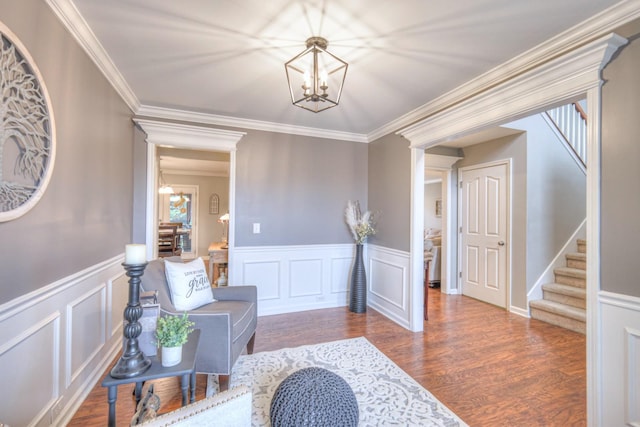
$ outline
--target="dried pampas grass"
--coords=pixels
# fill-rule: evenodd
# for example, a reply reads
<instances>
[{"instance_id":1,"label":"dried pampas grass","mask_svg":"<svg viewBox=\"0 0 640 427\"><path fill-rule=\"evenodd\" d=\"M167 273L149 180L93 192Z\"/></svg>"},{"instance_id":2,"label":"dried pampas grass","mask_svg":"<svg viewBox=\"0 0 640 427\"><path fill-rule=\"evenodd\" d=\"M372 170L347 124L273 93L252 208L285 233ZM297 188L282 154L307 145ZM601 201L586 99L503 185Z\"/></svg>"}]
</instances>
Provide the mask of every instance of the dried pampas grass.
<instances>
[{"instance_id":1,"label":"dried pampas grass","mask_svg":"<svg viewBox=\"0 0 640 427\"><path fill-rule=\"evenodd\" d=\"M354 201L348 200L347 207L345 210L345 220L357 244L363 244L367 237L376 233L374 226L374 214L367 210L363 215L361 212L359 201L352 202Z\"/></svg>"}]
</instances>

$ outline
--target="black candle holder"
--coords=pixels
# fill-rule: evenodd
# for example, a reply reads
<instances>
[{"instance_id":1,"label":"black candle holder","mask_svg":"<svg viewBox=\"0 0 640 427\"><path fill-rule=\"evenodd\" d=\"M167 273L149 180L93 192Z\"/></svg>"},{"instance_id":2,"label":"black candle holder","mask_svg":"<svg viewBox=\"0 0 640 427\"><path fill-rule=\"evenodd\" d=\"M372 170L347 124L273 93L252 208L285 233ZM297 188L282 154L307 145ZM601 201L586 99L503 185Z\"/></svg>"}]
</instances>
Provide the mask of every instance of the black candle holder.
<instances>
[{"instance_id":1,"label":"black candle holder","mask_svg":"<svg viewBox=\"0 0 640 427\"><path fill-rule=\"evenodd\" d=\"M138 343L138 337L141 333L142 327L138 321L141 318L143 310L139 302L141 276L143 275L147 262L140 264L122 264L126 271L126 274L129 278L129 300L127 306L124 311L124 318L126 322L123 329L123 334L125 338L122 355L116 364L112 369L110 375L114 378L130 378L143 373L151 366L151 362L140 349Z\"/></svg>"}]
</instances>

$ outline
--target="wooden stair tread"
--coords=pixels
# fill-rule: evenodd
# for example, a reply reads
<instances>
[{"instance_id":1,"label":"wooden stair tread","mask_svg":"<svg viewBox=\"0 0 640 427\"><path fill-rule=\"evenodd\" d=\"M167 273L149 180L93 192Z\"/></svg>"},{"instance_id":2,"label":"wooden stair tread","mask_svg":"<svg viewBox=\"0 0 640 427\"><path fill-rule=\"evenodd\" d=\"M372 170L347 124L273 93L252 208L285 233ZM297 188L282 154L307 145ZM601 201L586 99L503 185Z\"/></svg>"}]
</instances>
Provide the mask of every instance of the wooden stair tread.
<instances>
[{"instance_id":1,"label":"wooden stair tread","mask_svg":"<svg viewBox=\"0 0 640 427\"><path fill-rule=\"evenodd\" d=\"M582 322L586 322L586 310L579 308L562 304L556 302L545 300L535 300L530 302L530 307L540 310L545 311L565 317L577 320Z\"/></svg>"}]
</instances>

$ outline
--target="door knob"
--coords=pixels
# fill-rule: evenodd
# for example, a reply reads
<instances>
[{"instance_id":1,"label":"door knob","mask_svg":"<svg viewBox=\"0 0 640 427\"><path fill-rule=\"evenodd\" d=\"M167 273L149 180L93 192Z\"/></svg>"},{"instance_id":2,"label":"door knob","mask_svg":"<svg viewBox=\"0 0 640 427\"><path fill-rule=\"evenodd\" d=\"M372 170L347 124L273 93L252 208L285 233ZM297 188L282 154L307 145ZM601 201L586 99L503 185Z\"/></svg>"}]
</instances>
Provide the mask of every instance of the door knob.
<instances>
[{"instance_id":1,"label":"door knob","mask_svg":"<svg viewBox=\"0 0 640 427\"><path fill-rule=\"evenodd\" d=\"M505 242L503 241L501 241L499 242L498 243L499 246L504 246L505 244Z\"/></svg>"}]
</instances>

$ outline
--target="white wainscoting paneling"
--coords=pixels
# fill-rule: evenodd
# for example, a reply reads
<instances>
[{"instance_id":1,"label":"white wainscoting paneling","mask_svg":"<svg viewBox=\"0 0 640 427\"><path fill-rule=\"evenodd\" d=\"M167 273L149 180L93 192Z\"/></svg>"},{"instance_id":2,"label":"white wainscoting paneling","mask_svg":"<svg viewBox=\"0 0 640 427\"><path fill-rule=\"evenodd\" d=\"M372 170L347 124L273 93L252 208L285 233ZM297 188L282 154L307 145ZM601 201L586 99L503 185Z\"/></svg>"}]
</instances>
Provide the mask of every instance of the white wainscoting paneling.
<instances>
[{"instance_id":1,"label":"white wainscoting paneling","mask_svg":"<svg viewBox=\"0 0 640 427\"><path fill-rule=\"evenodd\" d=\"M602 358L600 362L602 366L606 366L607 375L602 377L602 420L594 422L595 425L640 427L640 298L617 294L603 291L599 293L601 316L602 345L601 350Z\"/></svg>"},{"instance_id":2,"label":"white wainscoting paneling","mask_svg":"<svg viewBox=\"0 0 640 427\"><path fill-rule=\"evenodd\" d=\"M22 329L0 347L0 376L4 388L9 387L14 398L5 397L0 404L0 413L4 419L10 420L13 416L20 419L16 412L30 411L32 415L27 419L32 425L38 423L42 420L48 421L48 410L55 402L59 393L59 371L55 368L59 365L60 343L60 312L54 311ZM37 383L28 384L24 379L37 377Z\"/></svg>"},{"instance_id":3,"label":"white wainscoting paneling","mask_svg":"<svg viewBox=\"0 0 640 427\"><path fill-rule=\"evenodd\" d=\"M65 425L97 382L121 346L122 338L122 313L128 297L127 282L122 266L123 254L43 287L0 306L0 376L5 386L10 385L13 399L0 399L0 421L13 426L36 426ZM114 283L126 289L111 289Z\"/></svg>"},{"instance_id":4,"label":"white wainscoting paneling","mask_svg":"<svg viewBox=\"0 0 640 427\"><path fill-rule=\"evenodd\" d=\"M239 277L229 277L231 285L256 285L258 289L258 312L259 316L343 306L347 305L348 286L355 250L354 244L332 245L238 247L234 248L231 270Z\"/></svg>"},{"instance_id":5,"label":"white wainscoting paneling","mask_svg":"<svg viewBox=\"0 0 640 427\"><path fill-rule=\"evenodd\" d=\"M410 329L411 321L411 301L412 293L410 288L409 271L410 258L409 253L374 245L367 245L368 253L368 305L380 312L405 328Z\"/></svg>"}]
</instances>

